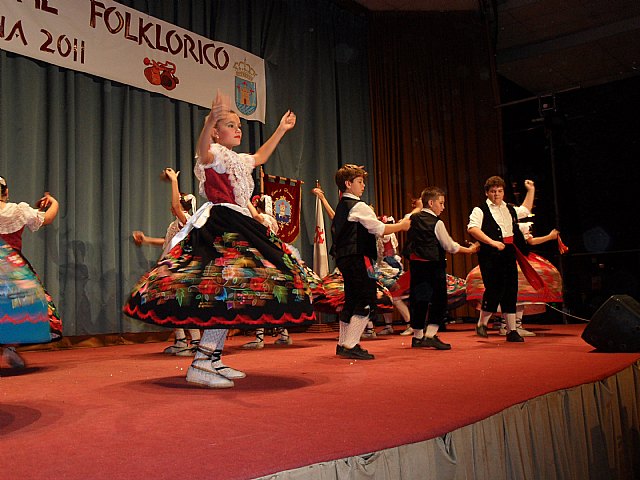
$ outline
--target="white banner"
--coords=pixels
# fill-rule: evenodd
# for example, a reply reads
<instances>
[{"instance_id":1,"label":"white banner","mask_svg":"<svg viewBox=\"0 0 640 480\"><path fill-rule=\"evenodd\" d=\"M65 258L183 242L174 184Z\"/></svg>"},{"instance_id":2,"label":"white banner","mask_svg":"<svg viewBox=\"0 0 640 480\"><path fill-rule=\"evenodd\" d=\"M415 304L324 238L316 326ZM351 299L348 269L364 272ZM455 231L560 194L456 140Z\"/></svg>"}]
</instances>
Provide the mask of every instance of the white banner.
<instances>
[{"instance_id":1,"label":"white banner","mask_svg":"<svg viewBox=\"0 0 640 480\"><path fill-rule=\"evenodd\" d=\"M0 49L6 50L63 67L92 74L176 99L209 108L218 88L235 100L235 110L244 118L264 122L266 107L266 88L264 60L248 52L224 43L216 42L112 1L107 0L0 0Z\"/></svg>"},{"instance_id":2,"label":"white banner","mask_svg":"<svg viewBox=\"0 0 640 480\"><path fill-rule=\"evenodd\" d=\"M313 268L316 274L323 278L328 274L328 259L326 243L326 235L324 223L323 207L320 198L316 196L315 216L316 222L314 240L314 253Z\"/></svg>"}]
</instances>

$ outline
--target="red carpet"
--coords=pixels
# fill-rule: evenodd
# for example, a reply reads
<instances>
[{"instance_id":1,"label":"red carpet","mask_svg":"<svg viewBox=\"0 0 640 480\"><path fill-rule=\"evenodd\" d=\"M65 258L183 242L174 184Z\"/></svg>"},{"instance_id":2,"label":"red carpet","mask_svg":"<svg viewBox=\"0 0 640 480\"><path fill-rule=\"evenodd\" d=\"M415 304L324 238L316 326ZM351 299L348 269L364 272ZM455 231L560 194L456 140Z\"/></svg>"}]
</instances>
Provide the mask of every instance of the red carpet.
<instances>
[{"instance_id":1,"label":"red carpet","mask_svg":"<svg viewBox=\"0 0 640 480\"><path fill-rule=\"evenodd\" d=\"M509 344L495 333L485 340L475 336L472 325L464 324L440 335L442 340L453 344L451 351L409 349L410 337L382 337L362 343L378 358L369 362L345 360L335 357L335 334L293 334L294 346L274 347L269 336L264 350L246 351L238 347L250 337L234 337L227 340L225 362L249 374L229 390L210 390L189 385L183 378L191 359L163 356L161 343L22 353L29 365L26 371L0 370L0 465L2 479L71 479L174 478L192 474L198 478L246 479L320 462L429 439L495 414L506 407L549 392L602 379L617 373L640 358L640 354L598 354L580 338L584 325L534 326L537 336L521 344Z\"/></svg>"}]
</instances>

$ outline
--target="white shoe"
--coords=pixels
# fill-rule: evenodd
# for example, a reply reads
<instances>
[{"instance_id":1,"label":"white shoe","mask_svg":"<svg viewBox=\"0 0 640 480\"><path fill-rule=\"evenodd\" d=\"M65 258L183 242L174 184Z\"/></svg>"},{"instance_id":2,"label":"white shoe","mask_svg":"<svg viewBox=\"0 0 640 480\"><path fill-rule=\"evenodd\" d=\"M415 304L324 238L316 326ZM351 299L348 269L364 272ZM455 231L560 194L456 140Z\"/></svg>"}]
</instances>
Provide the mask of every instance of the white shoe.
<instances>
[{"instance_id":1,"label":"white shoe","mask_svg":"<svg viewBox=\"0 0 640 480\"><path fill-rule=\"evenodd\" d=\"M186 338L183 338L175 340L174 344L164 349L163 352L164 354L173 355L177 355L179 352L189 348Z\"/></svg>"},{"instance_id":2,"label":"white shoe","mask_svg":"<svg viewBox=\"0 0 640 480\"><path fill-rule=\"evenodd\" d=\"M516 329L520 336L525 337L531 337L536 336L536 334L521 327L517 327L517 329Z\"/></svg>"},{"instance_id":3,"label":"white shoe","mask_svg":"<svg viewBox=\"0 0 640 480\"><path fill-rule=\"evenodd\" d=\"M245 378L246 374L243 372L232 368L222 364L217 367L213 367L213 373L216 373L230 380Z\"/></svg>"},{"instance_id":4,"label":"white shoe","mask_svg":"<svg viewBox=\"0 0 640 480\"><path fill-rule=\"evenodd\" d=\"M376 337L376 331L371 328L366 328L362 335L361 334L361 338L367 339Z\"/></svg>"},{"instance_id":5,"label":"white shoe","mask_svg":"<svg viewBox=\"0 0 640 480\"><path fill-rule=\"evenodd\" d=\"M517 327L516 330L521 337L531 337L536 336L536 334L521 327ZM499 334L502 336L506 336L507 332L506 326L501 326L500 329Z\"/></svg>"},{"instance_id":6,"label":"white shoe","mask_svg":"<svg viewBox=\"0 0 640 480\"><path fill-rule=\"evenodd\" d=\"M249 342L241 346L241 348L246 349L260 349L264 348L264 341L262 340L255 340L250 342Z\"/></svg>"},{"instance_id":7,"label":"white shoe","mask_svg":"<svg viewBox=\"0 0 640 480\"><path fill-rule=\"evenodd\" d=\"M287 335L286 337L282 337L282 336L275 341L274 344L275 345L292 345L293 342L290 336Z\"/></svg>"},{"instance_id":8,"label":"white shoe","mask_svg":"<svg viewBox=\"0 0 640 480\"><path fill-rule=\"evenodd\" d=\"M11 368L24 368L25 364L24 359L16 352L15 347L4 347L3 352L3 358Z\"/></svg>"},{"instance_id":9,"label":"white shoe","mask_svg":"<svg viewBox=\"0 0 640 480\"><path fill-rule=\"evenodd\" d=\"M221 374L199 368L192 365L188 369L186 377L187 382L206 386L210 388L230 388L234 386L234 382L228 379Z\"/></svg>"},{"instance_id":10,"label":"white shoe","mask_svg":"<svg viewBox=\"0 0 640 480\"><path fill-rule=\"evenodd\" d=\"M386 325L383 329L378 332L377 331L377 335L383 335L381 336L388 335L392 335L394 334L394 330L392 326L390 325Z\"/></svg>"},{"instance_id":11,"label":"white shoe","mask_svg":"<svg viewBox=\"0 0 640 480\"><path fill-rule=\"evenodd\" d=\"M411 326L408 326L404 331L399 334L403 336L413 335L413 330Z\"/></svg>"}]
</instances>

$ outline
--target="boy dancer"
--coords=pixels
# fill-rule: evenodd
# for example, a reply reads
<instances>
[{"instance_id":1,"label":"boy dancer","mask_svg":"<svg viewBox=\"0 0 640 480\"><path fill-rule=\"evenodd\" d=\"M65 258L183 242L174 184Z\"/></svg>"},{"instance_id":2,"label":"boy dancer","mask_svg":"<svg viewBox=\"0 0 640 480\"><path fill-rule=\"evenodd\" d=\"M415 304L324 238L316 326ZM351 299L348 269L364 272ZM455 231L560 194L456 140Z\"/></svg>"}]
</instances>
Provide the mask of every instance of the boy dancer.
<instances>
[{"instance_id":1,"label":"boy dancer","mask_svg":"<svg viewBox=\"0 0 640 480\"><path fill-rule=\"evenodd\" d=\"M485 183L484 187L487 200L471 212L468 228L469 234L481 242L478 258L481 274L485 287L481 307L481 312L475 333L486 339L488 322L492 314L498 312L498 305L507 322L506 341L511 342L523 342L524 340L518 333L516 327L516 305L518 286L518 275L516 263L517 249L526 251L526 243L517 223L518 219L529 215L533 206L535 190L533 181L526 179L524 183L527 193L521 206L514 207L503 202L505 183L500 176L491 176Z\"/></svg>"},{"instance_id":2,"label":"boy dancer","mask_svg":"<svg viewBox=\"0 0 640 480\"><path fill-rule=\"evenodd\" d=\"M376 241L375 237L408 230L410 223L407 218L396 224L386 224L379 220L371 208L360 199L364 191L367 173L363 167L348 164L343 166L336 172L335 181L342 195L336 209L331 228L333 241L331 252L344 278L345 304L340 315L340 329L336 354L345 358L367 360L374 359L373 355L361 348L358 342L376 305L376 280L368 275L377 257Z\"/></svg>"},{"instance_id":3,"label":"boy dancer","mask_svg":"<svg viewBox=\"0 0 640 480\"><path fill-rule=\"evenodd\" d=\"M413 331L412 348L434 348L440 350L449 350L452 346L441 341L436 334L445 320L447 307L446 252L453 254L460 253L473 254L479 249L478 243L466 248L461 246L451 238L444 224L439 218L445 207L444 191L437 187L428 187L421 192L421 202L424 207L411 215L411 226L409 230L405 255L409 258L411 275L410 288L410 297L411 327ZM429 319L427 324L427 313Z\"/></svg>"}]
</instances>

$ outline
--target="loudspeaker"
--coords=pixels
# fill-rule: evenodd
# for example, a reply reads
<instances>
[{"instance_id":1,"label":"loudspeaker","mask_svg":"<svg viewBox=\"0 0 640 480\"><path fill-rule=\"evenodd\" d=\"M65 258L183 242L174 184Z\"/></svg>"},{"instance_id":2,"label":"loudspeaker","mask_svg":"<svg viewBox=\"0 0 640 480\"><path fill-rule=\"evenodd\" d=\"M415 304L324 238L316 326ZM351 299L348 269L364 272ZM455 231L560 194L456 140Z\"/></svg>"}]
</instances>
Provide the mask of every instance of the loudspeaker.
<instances>
[{"instance_id":1,"label":"loudspeaker","mask_svg":"<svg viewBox=\"0 0 640 480\"><path fill-rule=\"evenodd\" d=\"M605 352L640 352L640 304L633 298L627 295L614 295L609 298L593 315L582 334L582 339L599 350Z\"/></svg>"}]
</instances>

